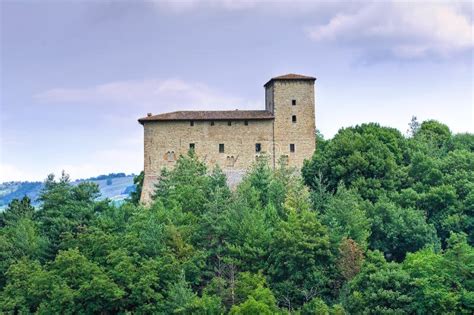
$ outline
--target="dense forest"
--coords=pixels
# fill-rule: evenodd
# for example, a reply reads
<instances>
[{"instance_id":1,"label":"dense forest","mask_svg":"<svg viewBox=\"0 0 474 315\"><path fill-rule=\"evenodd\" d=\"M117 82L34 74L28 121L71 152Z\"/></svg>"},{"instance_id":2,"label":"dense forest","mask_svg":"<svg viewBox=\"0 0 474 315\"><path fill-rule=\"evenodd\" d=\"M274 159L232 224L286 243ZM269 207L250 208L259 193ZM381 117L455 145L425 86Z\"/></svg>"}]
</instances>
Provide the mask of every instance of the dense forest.
<instances>
[{"instance_id":1,"label":"dense forest","mask_svg":"<svg viewBox=\"0 0 474 315\"><path fill-rule=\"evenodd\" d=\"M342 129L329 141L318 134L316 152L300 171L281 165L274 171L264 157L260 158L236 189L229 189L222 171L218 168L210 170L193 153L180 157L174 170L163 170L151 207L144 207L138 204L139 189L133 193L129 201L119 206L105 200L98 200L98 186L85 182L73 187L64 173L58 180L50 174L40 195L41 206L36 210L27 198L12 201L0 217L0 313L25 314L31 313L46 314L307 314L473 314L474 307L474 134L453 134L448 127L436 121L418 122L414 119L406 136L396 129L383 127L373 123ZM141 175L135 180L140 185Z\"/></svg>"}]
</instances>

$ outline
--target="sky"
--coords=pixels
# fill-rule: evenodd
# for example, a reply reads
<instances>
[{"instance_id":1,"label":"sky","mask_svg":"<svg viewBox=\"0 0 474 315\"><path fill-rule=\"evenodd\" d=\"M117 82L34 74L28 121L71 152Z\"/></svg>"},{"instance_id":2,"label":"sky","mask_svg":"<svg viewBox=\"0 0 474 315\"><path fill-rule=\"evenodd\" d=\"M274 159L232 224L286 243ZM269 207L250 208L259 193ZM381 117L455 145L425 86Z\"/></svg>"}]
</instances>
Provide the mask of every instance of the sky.
<instances>
[{"instance_id":1,"label":"sky","mask_svg":"<svg viewBox=\"0 0 474 315\"><path fill-rule=\"evenodd\" d=\"M136 120L150 112L154 114L178 110L264 109L264 85L271 77L288 73L297 73L316 77L316 125L326 138L332 138L340 128L371 122L397 128L405 134L412 115L420 120L435 119L448 125L453 132L474 132L473 85L473 4L469 1L348 1L344 2L227 0L135 1L1 1L0 96L0 182L14 180L44 180L49 173L59 174L64 169L74 180L113 172L138 173L143 167L143 128Z\"/></svg>"}]
</instances>

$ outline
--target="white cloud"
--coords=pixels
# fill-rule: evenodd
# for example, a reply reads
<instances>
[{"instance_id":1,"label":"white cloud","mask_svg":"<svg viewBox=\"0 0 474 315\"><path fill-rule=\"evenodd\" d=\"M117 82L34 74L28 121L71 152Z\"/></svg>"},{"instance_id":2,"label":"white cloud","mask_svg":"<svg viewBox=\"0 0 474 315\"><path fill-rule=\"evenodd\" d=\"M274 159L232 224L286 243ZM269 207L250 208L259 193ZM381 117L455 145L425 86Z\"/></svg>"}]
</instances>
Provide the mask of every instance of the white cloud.
<instances>
[{"instance_id":1,"label":"white cloud","mask_svg":"<svg viewBox=\"0 0 474 315\"><path fill-rule=\"evenodd\" d=\"M104 174L123 172L127 174L135 173L137 175L143 167L143 155L141 146L138 146L132 149L130 148L112 148L99 151L88 159L92 162L80 163L73 163L58 165L52 172L59 176L63 170L68 174L69 174L72 180L88 178Z\"/></svg>"},{"instance_id":2,"label":"white cloud","mask_svg":"<svg viewBox=\"0 0 474 315\"><path fill-rule=\"evenodd\" d=\"M310 13L314 15L315 13L319 14L329 8L339 8L342 10L349 10L353 7L353 3L348 2L299 0L152 0L151 2L159 11L166 10L178 13L186 13L190 11L195 11L201 9L204 11L214 10L219 11L230 11L234 12L238 11L242 12L247 11L257 11L272 14L278 14L288 16L306 14Z\"/></svg>"},{"instance_id":3,"label":"white cloud","mask_svg":"<svg viewBox=\"0 0 474 315\"><path fill-rule=\"evenodd\" d=\"M4 182L13 181L20 180L18 179L28 178L28 174L24 171L20 169L13 165L4 163L0 163L0 183Z\"/></svg>"},{"instance_id":4,"label":"white cloud","mask_svg":"<svg viewBox=\"0 0 474 315\"><path fill-rule=\"evenodd\" d=\"M266 3L265 1L249 0L177 0L153 0L152 3L158 8L170 9L174 11L180 12L187 11L199 8L210 8L227 10L231 11L236 10L251 9ZM284 0L280 0L280 2L288 2Z\"/></svg>"},{"instance_id":5,"label":"white cloud","mask_svg":"<svg viewBox=\"0 0 474 315\"><path fill-rule=\"evenodd\" d=\"M441 56L447 56L470 49L474 46L473 31L472 10L462 4L453 2L449 3L441 2L416 2L410 3L391 2L365 4L356 12L351 14L345 13L337 14L327 23L308 28L308 36L315 41L333 41L354 47L368 53L387 53L399 58L414 58L432 55Z\"/></svg>"},{"instance_id":6,"label":"white cloud","mask_svg":"<svg viewBox=\"0 0 474 315\"><path fill-rule=\"evenodd\" d=\"M117 81L86 88L56 88L40 93L34 97L45 103L59 103L63 104L72 103L90 104L106 106L113 105L126 105L141 109L147 109L162 112L174 110L199 109L220 109L251 108L257 104L253 102L246 101L241 98L227 95L217 91L202 83L189 82L177 79L158 80L156 79L147 79L149 80L123 81Z\"/></svg>"},{"instance_id":7,"label":"white cloud","mask_svg":"<svg viewBox=\"0 0 474 315\"><path fill-rule=\"evenodd\" d=\"M441 56L446 57L471 49L474 45L473 32L473 11L472 4L468 1L427 0L409 1L392 0L378 1L342 1L338 2L301 0L184 0L177 1L171 0L157 0L153 2L157 8L182 13L200 9L245 12L264 12L278 18L291 16L296 17L303 17L302 21L314 20L308 28L302 25L302 29L306 31L310 38L316 41L330 41L357 49L366 54L407 59L429 56Z\"/></svg>"}]
</instances>

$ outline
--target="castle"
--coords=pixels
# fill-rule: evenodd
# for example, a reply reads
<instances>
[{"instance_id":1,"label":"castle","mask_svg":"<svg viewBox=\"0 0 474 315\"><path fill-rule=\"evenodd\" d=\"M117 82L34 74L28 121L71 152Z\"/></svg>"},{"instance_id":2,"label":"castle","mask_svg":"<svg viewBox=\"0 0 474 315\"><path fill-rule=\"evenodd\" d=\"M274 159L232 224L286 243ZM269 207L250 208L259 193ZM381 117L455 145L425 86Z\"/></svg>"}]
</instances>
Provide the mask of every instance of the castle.
<instances>
[{"instance_id":1,"label":"castle","mask_svg":"<svg viewBox=\"0 0 474 315\"><path fill-rule=\"evenodd\" d=\"M144 178L141 201L146 204L150 202L156 183L163 168L172 168L178 157L192 150L209 166L219 165L227 175L231 185L237 182L258 157L264 154L270 157L270 162L274 168L280 161L290 166L301 167L304 160L311 157L315 149L315 108L314 85L316 78L294 74L287 74L270 79L265 85L265 110L196 111L181 111L154 115L150 113L137 121L144 126Z\"/></svg>"}]
</instances>

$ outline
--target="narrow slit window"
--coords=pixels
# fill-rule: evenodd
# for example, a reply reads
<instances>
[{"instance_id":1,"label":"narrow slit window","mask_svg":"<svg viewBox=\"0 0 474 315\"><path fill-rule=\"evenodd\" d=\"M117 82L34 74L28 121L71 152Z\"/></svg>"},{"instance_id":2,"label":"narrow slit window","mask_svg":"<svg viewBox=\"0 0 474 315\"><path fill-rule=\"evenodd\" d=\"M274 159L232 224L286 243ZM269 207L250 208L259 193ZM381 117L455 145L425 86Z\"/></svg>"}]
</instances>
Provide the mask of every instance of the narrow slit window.
<instances>
[{"instance_id":1,"label":"narrow slit window","mask_svg":"<svg viewBox=\"0 0 474 315\"><path fill-rule=\"evenodd\" d=\"M224 151L224 144L219 144L219 153L224 153L225 149Z\"/></svg>"},{"instance_id":2,"label":"narrow slit window","mask_svg":"<svg viewBox=\"0 0 474 315\"><path fill-rule=\"evenodd\" d=\"M194 126L194 121L190 121L190 126Z\"/></svg>"},{"instance_id":3,"label":"narrow slit window","mask_svg":"<svg viewBox=\"0 0 474 315\"><path fill-rule=\"evenodd\" d=\"M296 115L293 115L292 118L292 122L295 123L296 123L297 120Z\"/></svg>"},{"instance_id":4,"label":"narrow slit window","mask_svg":"<svg viewBox=\"0 0 474 315\"><path fill-rule=\"evenodd\" d=\"M261 151L261 144L260 143L256 143L255 148L256 153L262 152Z\"/></svg>"},{"instance_id":5,"label":"narrow slit window","mask_svg":"<svg viewBox=\"0 0 474 315\"><path fill-rule=\"evenodd\" d=\"M295 106L296 105L296 101L294 98L292 101L292 105Z\"/></svg>"},{"instance_id":6,"label":"narrow slit window","mask_svg":"<svg viewBox=\"0 0 474 315\"><path fill-rule=\"evenodd\" d=\"M248 120L245 120L244 123L245 126L248 126Z\"/></svg>"},{"instance_id":7,"label":"narrow slit window","mask_svg":"<svg viewBox=\"0 0 474 315\"><path fill-rule=\"evenodd\" d=\"M190 143L189 145L189 149L192 151L196 150L195 149L195 143Z\"/></svg>"},{"instance_id":8,"label":"narrow slit window","mask_svg":"<svg viewBox=\"0 0 474 315\"><path fill-rule=\"evenodd\" d=\"M290 144L290 152L294 153L295 151L295 144Z\"/></svg>"}]
</instances>

